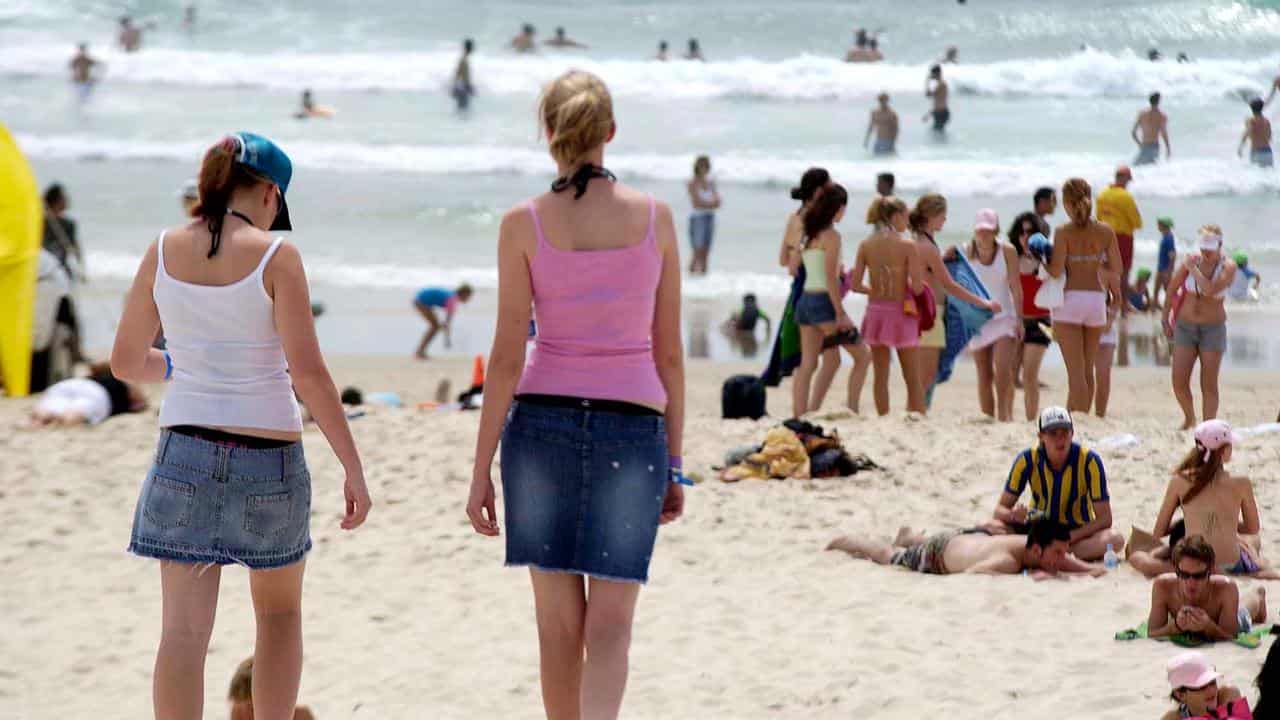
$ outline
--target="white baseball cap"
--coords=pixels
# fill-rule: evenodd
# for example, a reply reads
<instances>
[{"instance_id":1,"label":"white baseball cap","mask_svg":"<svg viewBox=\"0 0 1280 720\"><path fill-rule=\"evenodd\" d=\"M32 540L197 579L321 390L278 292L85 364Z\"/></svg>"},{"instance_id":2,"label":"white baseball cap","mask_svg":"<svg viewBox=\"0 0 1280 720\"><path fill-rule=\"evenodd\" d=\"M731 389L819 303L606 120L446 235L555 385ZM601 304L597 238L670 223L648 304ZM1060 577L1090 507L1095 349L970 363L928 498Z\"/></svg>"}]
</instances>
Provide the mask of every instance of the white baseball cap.
<instances>
[{"instance_id":1,"label":"white baseball cap","mask_svg":"<svg viewBox=\"0 0 1280 720\"><path fill-rule=\"evenodd\" d=\"M1047 432L1056 429L1064 428L1073 429L1073 422L1068 409L1058 406L1051 406L1045 408L1039 415L1038 427L1040 432Z\"/></svg>"}]
</instances>

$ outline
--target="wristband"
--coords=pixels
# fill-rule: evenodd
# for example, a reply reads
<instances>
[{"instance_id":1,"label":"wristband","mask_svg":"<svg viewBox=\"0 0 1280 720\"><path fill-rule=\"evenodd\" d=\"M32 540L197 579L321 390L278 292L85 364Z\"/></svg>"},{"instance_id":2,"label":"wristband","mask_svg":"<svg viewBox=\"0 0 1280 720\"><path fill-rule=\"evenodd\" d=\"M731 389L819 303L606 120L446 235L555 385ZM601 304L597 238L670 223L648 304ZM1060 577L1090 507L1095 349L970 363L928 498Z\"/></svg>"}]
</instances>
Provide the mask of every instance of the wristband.
<instances>
[{"instance_id":1,"label":"wristband","mask_svg":"<svg viewBox=\"0 0 1280 720\"><path fill-rule=\"evenodd\" d=\"M677 470L683 470L682 458L681 456L669 455L668 460L669 468Z\"/></svg>"},{"instance_id":2,"label":"wristband","mask_svg":"<svg viewBox=\"0 0 1280 720\"><path fill-rule=\"evenodd\" d=\"M669 478L671 483L686 486L693 486L694 482L683 475L682 471L678 468L672 467L669 471Z\"/></svg>"},{"instance_id":3,"label":"wristband","mask_svg":"<svg viewBox=\"0 0 1280 720\"><path fill-rule=\"evenodd\" d=\"M163 380L168 381L171 379L174 367L170 354L165 351L164 356L166 364L166 371Z\"/></svg>"}]
</instances>

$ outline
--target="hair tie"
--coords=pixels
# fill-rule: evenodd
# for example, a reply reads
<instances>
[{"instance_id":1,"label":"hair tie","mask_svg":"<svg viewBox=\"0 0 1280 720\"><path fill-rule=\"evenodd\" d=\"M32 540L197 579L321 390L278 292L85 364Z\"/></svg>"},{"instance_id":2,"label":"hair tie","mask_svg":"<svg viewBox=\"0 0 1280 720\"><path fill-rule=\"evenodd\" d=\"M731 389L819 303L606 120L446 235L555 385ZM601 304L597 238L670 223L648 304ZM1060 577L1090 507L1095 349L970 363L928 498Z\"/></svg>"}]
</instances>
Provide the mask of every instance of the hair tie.
<instances>
[{"instance_id":1,"label":"hair tie","mask_svg":"<svg viewBox=\"0 0 1280 720\"><path fill-rule=\"evenodd\" d=\"M608 169L588 163L582 166L571 176L561 176L554 181L551 186L552 193L558 193L562 192L571 186L575 188L574 200L582 197L586 192L588 183L595 178L603 178L616 183L616 176Z\"/></svg>"}]
</instances>

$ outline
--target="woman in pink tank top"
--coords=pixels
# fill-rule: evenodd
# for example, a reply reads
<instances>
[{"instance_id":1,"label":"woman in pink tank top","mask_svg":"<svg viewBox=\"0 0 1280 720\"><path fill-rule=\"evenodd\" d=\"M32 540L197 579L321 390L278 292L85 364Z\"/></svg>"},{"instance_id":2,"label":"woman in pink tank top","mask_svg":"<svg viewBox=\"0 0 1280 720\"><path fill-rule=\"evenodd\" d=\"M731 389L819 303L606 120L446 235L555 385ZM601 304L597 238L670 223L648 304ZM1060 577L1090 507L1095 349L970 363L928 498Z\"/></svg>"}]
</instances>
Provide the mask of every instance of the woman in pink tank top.
<instances>
[{"instance_id":1,"label":"woman in pink tank top","mask_svg":"<svg viewBox=\"0 0 1280 720\"><path fill-rule=\"evenodd\" d=\"M539 113L559 175L549 192L511 209L502 220L499 242L499 307L467 512L475 530L485 536L499 536L491 467L500 445L506 538L506 565L530 567L538 626L543 700L547 717L616 718L626 682L630 632L640 584L645 583L659 525L679 518L683 507L681 460L684 395L683 351L680 330L680 267L671 212L667 206L614 180L603 166L604 146L615 132L611 98L602 80L588 73L571 70L544 89ZM534 349L525 363L526 331L535 312L538 331Z\"/></svg>"}]
</instances>

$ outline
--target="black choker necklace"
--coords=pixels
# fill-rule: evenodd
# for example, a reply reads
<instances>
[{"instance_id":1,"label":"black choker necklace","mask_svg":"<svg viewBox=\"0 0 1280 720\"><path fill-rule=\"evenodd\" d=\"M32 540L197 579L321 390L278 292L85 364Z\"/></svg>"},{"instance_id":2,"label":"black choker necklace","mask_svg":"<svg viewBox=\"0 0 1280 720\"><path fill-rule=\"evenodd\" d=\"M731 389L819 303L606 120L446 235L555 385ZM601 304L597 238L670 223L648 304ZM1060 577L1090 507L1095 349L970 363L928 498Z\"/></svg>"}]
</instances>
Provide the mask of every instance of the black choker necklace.
<instances>
[{"instance_id":1,"label":"black choker necklace","mask_svg":"<svg viewBox=\"0 0 1280 720\"><path fill-rule=\"evenodd\" d=\"M586 192L588 183L595 178L603 178L616 183L616 176L606 168L588 163L582 166L571 176L563 176L556 179L551 186L552 192L559 193L565 191L571 186L575 188L574 200L578 199Z\"/></svg>"}]
</instances>

